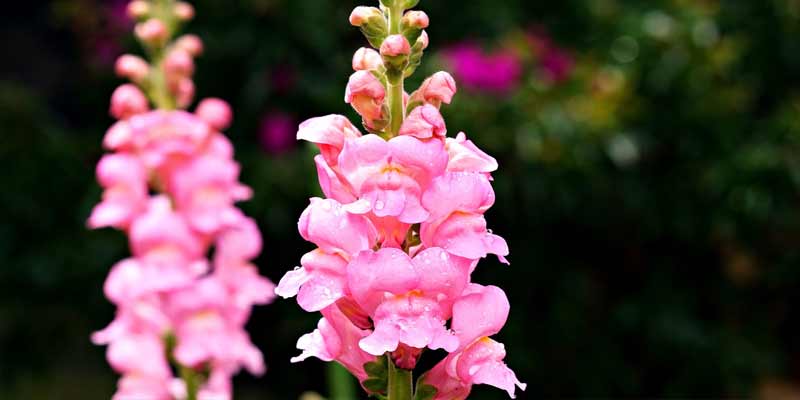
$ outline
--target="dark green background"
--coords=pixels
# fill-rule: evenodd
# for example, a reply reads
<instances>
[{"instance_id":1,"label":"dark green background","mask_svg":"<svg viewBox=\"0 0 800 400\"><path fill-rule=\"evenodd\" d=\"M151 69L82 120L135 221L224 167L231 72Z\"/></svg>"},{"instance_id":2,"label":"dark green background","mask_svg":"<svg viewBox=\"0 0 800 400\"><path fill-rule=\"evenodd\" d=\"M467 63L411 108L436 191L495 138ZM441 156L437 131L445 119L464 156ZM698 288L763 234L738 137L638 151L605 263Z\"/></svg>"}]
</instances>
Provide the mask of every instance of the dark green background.
<instances>
[{"instance_id":1,"label":"dark green background","mask_svg":"<svg viewBox=\"0 0 800 400\"><path fill-rule=\"evenodd\" d=\"M506 344L508 363L530 387L517 398L588 397L749 397L786 389L800 378L800 69L800 0L501 0L422 0L421 7L431 16L431 50L414 82L437 67L436 51L468 38L492 47L520 47L519 33L537 26L574 55L577 65L571 80L552 87L538 82L534 60L528 60L518 89L501 96L463 89L444 112L451 135L463 130L501 162L495 183L498 204L487 214L491 227L511 244L510 268L490 257L479 266L474 281L504 287L513 305L509 322L496 339ZM0 399L103 399L113 391L115 376L104 361L104 348L92 346L87 337L112 319L114 309L102 296L102 283L111 265L128 254L124 237L116 231L86 231L84 221L101 193L92 176L105 129L113 122L107 115L108 97L119 81L97 55L97 43L119 43L122 51L139 51L128 33L106 23L105 2L97 0L4 3L0 23ZM303 143L280 155L263 152L256 137L261 116L276 109L298 120L330 113L354 114L342 101L352 53L365 42L346 20L356 1L312 0L197 0L198 18L187 29L204 37L208 52L197 62L199 95L224 97L233 104L237 118L229 133L243 167L242 180L255 189L255 198L242 207L261 224L266 248L257 265L275 282L312 247L298 236L295 223L309 197L318 193L311 148ZM237 399L295 399L306 389L326 393L323 363L313 360L290 366L296 338L313 329L318 316L302 312L294 301L280 301L255 311L248 327L255 344L263 350L270 369L262 379L241 375L236 379ZM668 16L671 34L657 38L646 27ZM474 399L502 399L503 392L483 387L474 390ZM617 90L606 95L592 90L611 77ZM292 71L291 86L274 85L279 71ZM619 151L634 146L635 158L621 157Z\"/></svg>"}]
</instances>

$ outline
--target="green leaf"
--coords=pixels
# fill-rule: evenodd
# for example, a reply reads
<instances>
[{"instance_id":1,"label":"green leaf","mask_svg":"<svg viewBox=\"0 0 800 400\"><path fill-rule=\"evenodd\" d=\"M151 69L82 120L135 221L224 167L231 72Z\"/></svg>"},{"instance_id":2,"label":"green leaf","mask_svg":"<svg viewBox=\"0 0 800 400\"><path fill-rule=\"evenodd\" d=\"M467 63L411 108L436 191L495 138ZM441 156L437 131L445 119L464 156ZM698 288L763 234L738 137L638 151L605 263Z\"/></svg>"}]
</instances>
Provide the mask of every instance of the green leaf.
<instances>
[{"instance_id":1,"label":"green leaf","mask_svg":"<svg viewBox=\"0 0 800 400\"><path fill-rule=\"evenodd\" d=\"M423 375L417 382L415 395L413 400L433 400L436 395L438 391L434 386L422 383Z\"/></svg>"},{"instance_id":2,"label":"green leaf","mask_svg":"<svg viewBox=\"0 0 800 400\"><path fill-rule=\"evenodd\" d=\"M388 357L384 355L385 356L378 357L375 361L364 364L364 369L368 376L362 383L365 389L374 394L386 393L388 386Z\"/></svg>"}]
</instances>

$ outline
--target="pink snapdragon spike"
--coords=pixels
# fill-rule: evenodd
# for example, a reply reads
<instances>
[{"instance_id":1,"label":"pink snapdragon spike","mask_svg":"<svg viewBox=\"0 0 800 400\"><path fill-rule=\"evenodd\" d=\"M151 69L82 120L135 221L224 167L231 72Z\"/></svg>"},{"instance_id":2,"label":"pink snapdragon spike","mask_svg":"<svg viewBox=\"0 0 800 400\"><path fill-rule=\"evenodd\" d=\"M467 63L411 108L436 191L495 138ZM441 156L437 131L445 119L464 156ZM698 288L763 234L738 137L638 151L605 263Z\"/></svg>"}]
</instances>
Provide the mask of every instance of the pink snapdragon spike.
<instances>
[{"instance_id":1,"label":"pink snapdragon spike","mask_svg":"<svg viewBox=\"0 0 800 400\"><path fill-rule=\"evenodd\" d=\"M290 361L298 362L311 357L339 363L352 373L368 393L389 400L465 399L475 384L489 384L504 390L513 398L516 388L525 388L503 361L506 353L503 345L488 338L501 330L511 309L504 292L497 287L474 284L471 276L480 261L492 253L504 264L509 253L506 240L490 231L484 214L495 202L491 173L498 169L498 163L462 133L450 138L440 107L453 101L458 85L448 72L437 72L409 95L404 89L404 80L414 73L430 40L424 30L431 23L425 12L410 10L416 0L381 0L381 7L357 7L350 16L350 23L362 30L372 48L359 48L352 60L354 72L346 87L345 100L360 115L366 134L341 114L312 118L300 124L296 138L313 143L321 153L314 158L321 188L326 198L313 198L298 222L299 234L317 247L300 258L300 266L286 273L276 288L276 294L285 298L295 297L302 310L323 313L316 330L301 337L296 344L302 353ZM411 378L421 358L432 355L430 349L448 353L431 371L424 371L415 388Z\"/></svg>"},{"instance_id":2,"label":"pink snapdragon spike","mask_svg":"<svg viewBox=\"0 0 800 400\"><path fill-rule=\"evenodd\" d=\"M239 182L239 165L233 158L233 146L221 132L232 124L231 106L221 99L203 99L194 114L185 110L194 97L194 58L202 52L202 41L191 34L172 40L173 29L194 16L194 8L187 3L164 0L156 2L139 0L129 3L128 14L137 21L136 35L156 61L152 65L139 56L124 55L116 62L116 74L133 82L119 87L112 95L110 113L118 119L104 137L104 147L110 151L97 165L97 179L104 190L102 201L94 209L87 223L91 228L112 227L128 234L132 256L112 267L104 287L105 296L118 307L115 320L106 328L92 335L93 343L108 345L107 358L113 369L122 375L113 400L149 399L232 399L232 377L244 368L253 374L262 374L266 368L260 351L252 344L244 327L254 305L271 303L276 287L250 263L261 251L262 239L256 224L236 207L237 202L251 198L252 190ZM213 247L213 259L206 258Z\"/></svg>"}]
</instances>

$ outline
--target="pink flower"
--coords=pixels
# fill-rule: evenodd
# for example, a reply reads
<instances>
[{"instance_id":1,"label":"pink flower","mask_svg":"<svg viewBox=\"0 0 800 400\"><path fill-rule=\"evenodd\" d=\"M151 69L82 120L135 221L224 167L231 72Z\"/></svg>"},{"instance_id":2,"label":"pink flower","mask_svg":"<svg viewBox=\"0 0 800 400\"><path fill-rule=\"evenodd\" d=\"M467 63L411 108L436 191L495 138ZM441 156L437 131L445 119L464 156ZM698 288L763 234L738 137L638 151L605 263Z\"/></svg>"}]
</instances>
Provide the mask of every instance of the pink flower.
<instances>
[{"instance_id":1,"label":"pink flower","mask_svg":"<svg viewBox=\"0 0 800 400\"><path fill-rule=\"evenodd\" d=\"M222 159L210 156L201 156L177 167L169 174L168 191L172 195L176 205L190 223L193 229L206 234L213 233L224 227L232 224L238 220L240 213L234 205L235 202L249 199L252 195L251 189L238 182L240 167L235 161L228 159Z\"/></svg>"},{"instance_id":2,"label":"pink flower","mask_svg":"<svg viewBox=\"0 0 800 400\"><path fill-rule=\"evenodd\" d=\"M195 68L193 56L185 50L179 47L177 47L168 52L165 58L162 66L168 80L175 80L184 77L192 77Z\"/></svg>"},{"instance_id":3,"label":"pink flower","mask_svg":"<svg viewBox=\"0 0 800 400\"><path fill-rule=\"evenodd\" d=\"M156 110L143 114L137 115L112 127L105 136L105 146L112 150L129 151L139 156L148 168L159 168L176 159L184 159L200 153L209 140L213 132L207 124L192 114L184 111L168 111Z\"/></svg>"},{"instance_id":4,"label":"pink flower","mask_svg":"<svg viewBox=\"0 0 800 400\"><path fill-rule=\"evenodd\" d=\"M111 400L129 400L138 399L169 400L173 398L171 391L173 384L173 378L165 356L165 350L160 336L145 334L132 334L110 343L107 353L108 362L115 370L123 375L119 382L117 391Z\"/></svg>"},{"instance_id":5,"label":"pink flower","mask_svg":"<svg viewBox=\"0 0 800 400\"><path fill-rule=\"evenodd\" d=\"M98 164L97 169L97 180L104 189L103 201L94 208L88 222L90 228L97 228L110 226L120 229L126 229L134 217L145 209L148 195L147 178L147 173L141 162L134 156L122 153L104 156Z\"/></svg>"},{"instance_id":6,"label":"pink flower","mask_svg":"<svg viewBox=\"0 0 800 400\"><path fill-rule=\"evenodd\" d=\"M165 24L160 19L152 18L144 22L140 23L135 26L135 33L138 38L144 42L153 45L157 45L163 43L167 38L168 30Z\"/></svg>"},{"instance_id":7,"label":"pink flower","mask_svg":"<svg viewBox=\"0 0 800 400\"><path fill-rule=\"evenodd\" d=\"M357 71L350 76L345 95L345 102L351 105L362 117L367 125L372 125L374 121L382 119L384 101L386 94L386 90L383 84L369 71Z\"/></svg>"},{"instance_id":8,"label":"pink flower","mask_svg":"<svg viewBox=\"0 0 800 400\"><path fill-rule=\"evenodd\" d=\"M455 255L474 260L485 257L489 253L496 254L502 262L508 263L504 256L508 255L508 247L504 239L487 231L485 219L482 214L493 205L495 198L493 190L487 177L479 173L449 172L444 175L436 178L422 198L423 206L431 212L431 218L422 225L420 232L423 245L440 247Z\"/></svg>"},{"instance_id":9,"label":"pink flower","mask_svg":"<svg viewBox=\"0 0 800 400\"><path fill-rule=\"evenodd\" d=\"M473 384L488 384L507 391L511 398L515 398L515 386L525 391L526 385L518 380L513 372L502 361L505 357L505 350L503 345L488 338L499 331L505 323L509 310L509 304L504 292L496 287L471 284L463 296L453 305L453 328L458 336L460 344L458 351L453 352L422 377L423 382L437 388L436 400L462 400L467 398Z\"/></svg>"},{"instance_id":10,"label":"pink flower","mask_svg":"<svg viewBox=\"0 0 800 400\"><path fill-rule=\"evenodd\" d=\"M301 337L297 343L297 348L302 350L302 354L291 359L293 363L302 361L310 357L315 357L325 361L337 361L351 372L360 382L367 378L367 374L364 370L364 364L374 361L375 357L361 350L358 344L360 340L369 335L370 331L361 329L354 325L336 305L332 305L322 310L323 317L319 322L316 330Z\"/></svg>"},{"instance_id":11,"label":"pink flower","mask_svg":"<svg viewBox=\"0 0 800 400\"><path fill-rule=\"evenodd\" d=\"M249 308L245 310L236 308L231 301L229 288L214 275L199 280L193 285L170 294L168 307L175 321L175 332L177 343L174 354L177 360L183 365L197 367L206 362L216 365L237 368L241 365L245 367L253 374L262 374L265 369L263 358L259 350L253 346L243 326L249 314Z\"/></svg>"},{"instance_id":12,"label":"pink flower","mask_svg":"<svg viewBox=\"0 0 800 400\"><path fill-rule=\"evenodd\" d=\"M375 135L368 135L355 139L346 141L339 159L339 170L361 199L369 201L373 212L377 217L394 216L402 222L411 224L425 221L429 214L421 205L421 196L433 178L443 172L447 162L447 154L441 141L422 141L410 136L399 136L387 141Z\"/></svg>"},{"instance_id":13,"label":"pink flower","mask_svg":"<svg viewBox=\"0 0 800 400\"><path fill-rule=\"evenodd\" d=\"M370 354L379 355L397 350L400 343L416 348L443 348L448 351L453 351L459 346L456 337L445 328L445 321L450 318L452 302L459 296L469 280L470 260L451 256L440 248L431 248L424 250L412 258L400 249L384 248L376 252L363 250L348 266L348 285L356 302L371 316L375 326L374 332L360 341L360 347Z\"/></svg>"},{"instance_id":14,"label":"pink flower","mask_svg":"<svg viewBox=\"0 0 800 400\"><path fill-rule=\"evenodd\" d=\"M358 203L343 206L334 200L314 198L300 219L299 226L300 233L305 239L319 245L318 249L308 253L301 259L302 267L288 272L280 282L275 293L285 298L297 295L300 306L307 311L318 311L332 304L347 294L346 283L346 268L351 256L361 251L374 247L376 240L376 232L369 219L362 215L369 210Z\"/></svg>"},{"instance_id":15,"label":"pink flower","mask_svg":"<svg viewBox=\"0 0 800 400\"><path fill-rule=\"evenodd\" d=\"M448 72L440 71L425 80L419 88L411 96L411 102L418 101L431 104L438 108L441 106L441 103L450 104L457 90L456 82Z\"/></svg>"},{"instance_id":16,"label":"pink flower","mask_svg":"<svg viewBox=\"0 0 800 400\"><path fill-rule=\"evenodd\" d=\"M527 35L528 41L533 51L538 58L540 68L544 74L544 78L553 82L558 83L568 79L572 72L575 62L573 56L567 51L557 46L549 35L543 32L540 29Z\"/></svg>"},{"instance_id":17,"label":"pink flower","mask_svg":"<svg viewBox=\"0 0 800 400\"><path fill-rule=\"evenodd\" d=\"M355 138L362 136L360 132L346 117L339 115L328 115L328 116L312 118L307 120L300 124L297 134L297 139L312 142L318 146L322 155L329 166L336 166L338 163L338 157L344 145L346 139Z\"/></svg>"},{"instance_id":18,"label":"pink flower","mask_svg":"<svg viewBox=\"0 0 800 400\"><path fill-rule=\"evenodd\" d=\"M174 46L181 49L185 51L193 57L197 57L203 53L204 46L202 40L198 36L191 34L187 34L181 36L176 39Z\"/></svg>"},{"instance_id":19,"label":"pink flower","mask_svg":"<svg viewBox=\"0 0 800 400\"><path fill-rule=\"evenodd\" d=\"M416 137L420 139L428 139L432 137L437 137L441 138L445 136L447 132L445 122L438 109L434 105L427 104L414 108L404 121L398 135L408 135Z\"/></svg>"},{"instance_id":20,"label":"pink flower","mask_svg":"<svg viewBox=\"0 0 800 400\"><path fill-rule=\"evenodd\" d=\"M112 95L110 109L110 114L118 119L127 119L135 115L146 113L149 109L149 104L147 99L140 89L134 85L130 84L124 84L117 88Z\"/></svg>"},{"instance_id":21,"label":"pink flower","mask_svg":"<svg viewBox=\"0 0 800 400\"><path fill-rule=\"evenodd\" d=\"M454 172L480 172L485 174L490 178L490 173L497 170L498 164L496 160L478 148L474 143L467 139L465 133L461 132L454 138L446 138L446 146L449 156L447 170Z\"/></svg>"}]
</instances>

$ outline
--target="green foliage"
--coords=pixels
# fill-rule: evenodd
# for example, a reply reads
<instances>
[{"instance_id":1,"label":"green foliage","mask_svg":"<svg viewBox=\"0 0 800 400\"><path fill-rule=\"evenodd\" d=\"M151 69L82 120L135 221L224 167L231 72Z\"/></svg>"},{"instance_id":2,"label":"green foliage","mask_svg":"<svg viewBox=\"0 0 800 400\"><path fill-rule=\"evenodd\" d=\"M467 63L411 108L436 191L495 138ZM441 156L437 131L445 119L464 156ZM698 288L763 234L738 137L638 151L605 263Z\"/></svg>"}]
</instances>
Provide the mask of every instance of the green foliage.
<instances>
[{"instance_id":1,"label":"green foliage","mask_svg":"<svg viewBox=\"0 0 800 400\"><path fill-rule=\"evenodd\" d=\"M389 368L387 355L380 356L375 361L364 364L365 371L368 375L368 378L361 383L374 397L381 398L387 393Z\"/></svg>"}]
</instances>

